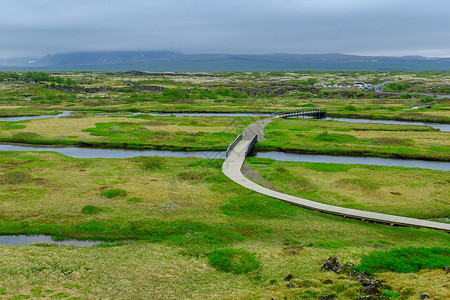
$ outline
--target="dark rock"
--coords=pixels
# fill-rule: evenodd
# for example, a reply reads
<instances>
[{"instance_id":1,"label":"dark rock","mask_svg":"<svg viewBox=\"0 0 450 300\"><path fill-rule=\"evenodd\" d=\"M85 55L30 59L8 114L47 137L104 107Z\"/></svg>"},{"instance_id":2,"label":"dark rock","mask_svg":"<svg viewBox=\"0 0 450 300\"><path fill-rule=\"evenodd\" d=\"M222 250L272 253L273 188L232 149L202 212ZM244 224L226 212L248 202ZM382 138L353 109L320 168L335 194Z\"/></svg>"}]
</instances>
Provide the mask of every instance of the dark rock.
<instances>
[{"instance_id":1,"label":"dark rock","mask_svg":"<svg viewBox=\"0 0 450 300\"><path fill-rule=\"evenodd\" d=\"M342 273L346 273L351 276L357 276L359 273L351 267L354 267L354 264L350 262L348 262L342 266L342 270L341 271Z\"/></svg>"},{"instance_id":2,"label":"dark rock","mask_svg":"<svg viewBox=\"0 0 450 300\"><path fill-rule=\"evenodd\" d=\"M335 294L326 294L328 295L324 295L319 298L319 300L333 299L337 297L336 296Z\"/></svg>"},{"instance_id":3,"label":"dark rock","mask_svg":"<svg viewBox=\"0 0 450 300\"><path fill-rule=\"evenodd\" d=\"M373 295L378 295L376 296L380 295L380 291L379 290L376 286L372 285L368 285L370 286L365 286L362 290L361 288L361 292L366 294Z\"/></svg>"},{"instance_id":4,"label":"dark rock","mask_svg":"<svg viewBox=\"0 0 450 300\"><path fill-rule=\"evenodd\" d=\"M340 273L342 267L339 262L338 258L335 255L334 257L330 257L324 264L321 268L321 271L327 270L328 271L332 271L336 273Z\"/></svg>"},{"instance_id":5,"label":"dark rock","mask_svg":"<svg viewBox=\"0 0 450 300\"><path fill-rule=\"evenodd\" d=\"M357 300L374 300L376 299L372 296L364 296L357 298Z\"/></svg>"},{"instance_id":6,"label":"dark rock","mask_svg":"<svg viewBox=\"0 0 450 300\"><path fill-rule=\"evenodd\" d=\"M420 295L420 299L430 299L431 298L427 293L423 293Z\"/></svg>"},{"instance_id":7,"label":"dark rock","mask_svg":"<svg viewBox=\"0 0 450 300\"><path fill-rule=\"evenodd\" d=\"M353 263L349 262L347 262L347 263L342 266L345 267L352 267L355 265Z\"/></svg>"},{"instance_id":8,"label":"dark rock","mask_svg":"<svg viewBox=\"0 0 450 300\"><path fill-rule=\"evenodd\" d=\"M370 275L364 272L362 272L357 276L356 280L360 282L364 287L372 286L376 288L381 288L381 285L380 281L376 280Z\"/></svg>"},{"instance_id":9,"label":"dark rock","mask_svg":"<svg viewBox=\"0 0 450 300\"><path fill-rule=\"evenodd\" d=\"M289 282L286 286L290 289L294 288L293 284Z\"/></svg>"},{"instance_id":10,"label":"dark rock","mask_svg":"<svg viewBox=\"0 0 450 300\"><path fill-rule=\"evenodd\" d=\"M284 279L284 281L289 281L294 277L292 276L294 275L291 274L287 275Z\"/></svg>"}]
</instances>

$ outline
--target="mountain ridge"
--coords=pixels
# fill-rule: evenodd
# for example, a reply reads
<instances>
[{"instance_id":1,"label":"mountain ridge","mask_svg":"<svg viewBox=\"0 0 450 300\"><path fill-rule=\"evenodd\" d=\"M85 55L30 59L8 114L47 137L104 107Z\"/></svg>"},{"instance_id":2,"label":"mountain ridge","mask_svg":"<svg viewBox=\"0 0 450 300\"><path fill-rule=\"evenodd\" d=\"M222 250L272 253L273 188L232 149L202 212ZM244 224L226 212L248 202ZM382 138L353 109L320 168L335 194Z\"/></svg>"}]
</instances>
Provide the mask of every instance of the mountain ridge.
<instances>
[{"instance_id":1,"label":"mountain ridge","mask_svg":"<svg viewBox=\"0 0 450 300\"><path fill-rule=\"evenodd\" d=\"M4 69L31 70L64 70L109 71L115 70L120 71L133 69L144 71L148 70L155 71L261 71L316 70L450 70L450 58L433 58L418 56L371 56L351 55L338 53L318 54L298 54L284 53L262 54L186 54L179 52L161 50L163 51L106 51L74 52L49 54L42 57L30 58L0 59L0 68Z\"/></svg>"}]
</instances>

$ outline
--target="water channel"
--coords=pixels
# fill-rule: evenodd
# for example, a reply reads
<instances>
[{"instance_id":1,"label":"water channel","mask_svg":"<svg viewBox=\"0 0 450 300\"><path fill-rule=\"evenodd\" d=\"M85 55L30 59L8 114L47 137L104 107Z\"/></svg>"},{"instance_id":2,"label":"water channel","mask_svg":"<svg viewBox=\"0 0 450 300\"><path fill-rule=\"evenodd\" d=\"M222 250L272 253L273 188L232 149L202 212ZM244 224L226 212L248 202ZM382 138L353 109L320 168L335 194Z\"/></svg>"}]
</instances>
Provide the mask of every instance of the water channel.
<instances>
[{"instance_id":1,"label":"water channel","mask_svg":"<svg viewBox=\"0 0 450 300\"><path fill-rule=\"evenodd\" d=\"M221 117L268 117L272 114L254 113L219 113L213 112L211 113L123 113L104 113L92 115L90 116L115 116L119 115L128 116L143 114L144 115L156 116L197 117L203 116L204 117L212 117L216 116ZM321 120L330 120L357 123L371 123L378 124L401 125L423 126L435 128L443 132L450 132L450 124L417 122L409 121L381 120L363 119L339 118L331 118L327 117ZM0 121L21 121L37 119L52 118L58 118L70 116L71 114L77 112L69 111L63 111L61 114L53 115L30 116L18 117L6 117L0 118ZM304 117L308 119L312 117Z\"/></svg>"},{"instance_id":2,"label":"water channel","mask_svg":"<svg viewBox=\"0 0 450 300\"><path fill-rule=\"evenodd\" d=\"M211 159L225 159L225 152L219 151L199 151L189 152L158 150L137 150L115 149L104 149L73 147L63 147L35 146L15 144L0 144L0 151L51 151L75 158L116 158L120 159L141 156L184 157L193 157ZM254 157L268 158L281 161L306 162L353 164L375 165L407 167L446 171L450 171L450 162L395 159L371 157L354 157L299 154L271 151L273 152L261 152L255 153ZM52 237L47 235L0 235L0 246L19 246L28 245L36 243L48 243L58 245L81 247L90 247L94 245L102 243L101 241L56 240ZM323 120L332 120L357 123L373 123L399 125L408 125L427 126L435 128L445 132L450 132L450 125L446 124L413 122L382 120L352 119L342 118L326 118ZM270 114L232 113L150 113L147 115L156 116L219 116L242 117L266 117ZM68 117L72 112L65 111L57 115L50 115L19 117L0 118L0 121L20 121L36 119ZM118 115L116 114L99 114L98 116ZM137 115L137 113L125 115Z\"/></svg>"},{"instance_id":3,"label":"water channel","mask_svg":"<svg viewBox=\"0 0 450 300\"><path fill-rule=\"evenodd\" d=\"M225 152L219 151L195 151L191 152L158 150L137 150L115 149L82 148L80 147L57 147L4 144L0 144L0 151L52 151L76 158L129 158L141 156L181 157L191 157L211 159L225 159ZM369 157L354 157L338 156L298 154L272 151L270 152L258 152L253 156L264 158L269 158L281 161L314 162L352 164L394 166L418 168L446 171L450 171L450 163L448 162L400 159Z\"/></svg>"},{"instance_id":4,"label":"water channel","mask_svg":"<svg viewBox=\"0 0 450 300\"><path fill-rule=\"evenodd\" d=\"M87 247L91 247L98 244L105 243L100 241L95 241L85 240L85 241L69 239L70 240L55 240L52 236L46 235L0 235L0 246L20 246L36 244L42 243L47 244L52 244L62 246Z\"/></svg>"}]
</instances>

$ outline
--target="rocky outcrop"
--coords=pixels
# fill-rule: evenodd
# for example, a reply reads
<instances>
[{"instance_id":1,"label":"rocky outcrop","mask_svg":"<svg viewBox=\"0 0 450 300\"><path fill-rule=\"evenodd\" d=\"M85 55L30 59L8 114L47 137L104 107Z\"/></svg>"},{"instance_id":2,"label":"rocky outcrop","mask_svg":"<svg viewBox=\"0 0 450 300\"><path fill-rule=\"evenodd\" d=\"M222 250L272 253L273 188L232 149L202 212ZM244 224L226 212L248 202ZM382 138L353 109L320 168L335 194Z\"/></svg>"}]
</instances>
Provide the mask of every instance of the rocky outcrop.
<instances>
[{"instance_id":1,"label":"rocky outcrop","mask_svg":"<svg viewBox=\"0 0 450 300\"><path fill-rule=\"evenodd\" d=\"M123 72L121 73L125 75L138 76L167 76L176 77L183 76L202 77L221 77L221 76L217 74L205 73L187 73L167 72L148 72L132 70L130 71Z\"/></svg>"},{"instance_id":2,"label":"rocky outcrop","mask_svg":"<svg viewBox=\"0 0 450 300\"><path fill-rule=\"evenodd\" d=\"M322 264L321 271L332 271L336 273L340 273L342 268L337 257L335 255L334 257L330 257L323 265Z\"/></svg>"}]
</instances>

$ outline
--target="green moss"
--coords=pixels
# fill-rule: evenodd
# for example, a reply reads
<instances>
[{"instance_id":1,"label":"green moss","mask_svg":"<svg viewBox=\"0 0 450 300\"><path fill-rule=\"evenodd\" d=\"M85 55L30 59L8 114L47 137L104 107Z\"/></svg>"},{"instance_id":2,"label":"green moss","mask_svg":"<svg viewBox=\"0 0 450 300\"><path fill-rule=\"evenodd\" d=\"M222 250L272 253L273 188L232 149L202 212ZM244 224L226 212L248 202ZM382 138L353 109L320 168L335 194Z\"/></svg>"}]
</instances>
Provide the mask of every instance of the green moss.
<instances>
[{"instance_id":1,"label":"green moss","mask_svg":"<svg viewBox=\"0 0 450 300\"><path fill-rule=\"evenodd\" d=\"M372 274L377 272L388 271L398 272L402 273L417 272L423 269L439 269L444 267L450 265L450 248L436 247L432 248L416 247L418 248L411 247L407 248L401 248L388 251L375 251L363 257L360 264L355 267L359 271L365 271Z\"/></svg>"},{"instance_id":2,"label":"green moss","mask_svg":"<svg viewBox=\"0 0 450 300\"><path fill-rule=\"evenodd\" d=\"M243 274L251 272L258 269L262 263L255 257L255 254L241 249L219 249L210 253L208 257L210 265L221 271L234 273L235 274Z\"/></svg>"},{"instance_id":3,"label":"green moss","mask_svg":"<svg viewBox=\"0 0 450 300\"><path fill-rule=\"evenodd\" d=\"M240 216L238 217L249 216L263 218L282 218L291 217L295 215L297 211L297 208L282 201L270 197L259 195L241 195L229 199L227 204L221 206L221 209L224 214L232 216Z\"/></svg>"},{"instance_id":4,"label":"green moss","mask_svg":"<svg viewBox=\"0 0 450 300\"><path fill-rule=\"evenodd\" d=\"M108 198L125 197L127 195L127 191L123 189L112 189L101 193L100 195L105 197Z\"/></svg>"},{"instance_id":5,"label":"green moss","mask_svg":"<svg viewBox=\"0 0 450 300\"><path fill-rule=\"evenodd\" d=\"M97 214L101 212L103 210L100 207L89 205L82 207L82 213L87 214Z\"/></svg>"}]
</instances>

